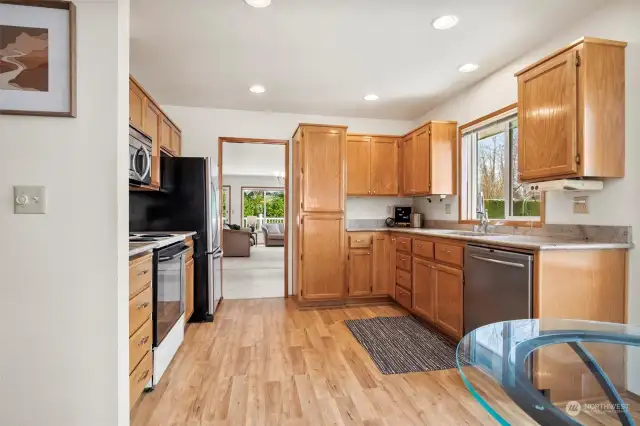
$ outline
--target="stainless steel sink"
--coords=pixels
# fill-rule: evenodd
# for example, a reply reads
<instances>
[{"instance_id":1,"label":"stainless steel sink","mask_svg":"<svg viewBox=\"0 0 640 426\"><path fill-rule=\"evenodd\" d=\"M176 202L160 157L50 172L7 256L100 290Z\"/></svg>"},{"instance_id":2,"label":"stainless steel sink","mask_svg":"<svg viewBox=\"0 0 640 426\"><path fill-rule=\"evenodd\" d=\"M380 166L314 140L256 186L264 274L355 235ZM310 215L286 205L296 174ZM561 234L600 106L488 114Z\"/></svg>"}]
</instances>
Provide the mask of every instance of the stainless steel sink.
<instances>
[{"instance_id":1,"label":"stainless steel sink","mask_svg":"<svg viewBox=\"0 0 640 426\"><path fill-rule=\"evenodd\" d=\"M442 232L449 235L470 236L486 236L491 235L480 232L470 231L448 231L446 232Z\"/></svg>"}]
</instances>

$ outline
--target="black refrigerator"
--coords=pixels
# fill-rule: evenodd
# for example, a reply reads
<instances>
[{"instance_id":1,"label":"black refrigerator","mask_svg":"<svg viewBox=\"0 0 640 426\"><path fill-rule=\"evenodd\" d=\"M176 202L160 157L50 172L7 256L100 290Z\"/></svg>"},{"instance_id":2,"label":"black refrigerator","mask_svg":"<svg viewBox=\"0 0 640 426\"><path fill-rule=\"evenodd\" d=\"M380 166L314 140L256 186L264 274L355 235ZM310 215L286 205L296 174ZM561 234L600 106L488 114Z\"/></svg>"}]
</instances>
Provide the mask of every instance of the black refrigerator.
<instances>
[{"instance_id":1,"label":"black refrigerator","mask_svg":"<svg viewBox=\"0 0 640 426\"><path fill-rule=\"evenodd\" d=\"M218 168L210 158L173 157L161 156L161 190L153 192L130 191L130 232L161 231L167 232L192 231L198 232L194 237L194 312L190 321L203 322L212 321L221 297L221 261L222 251L220 245L220 201L218 183Z\"/></svg>"}]
</instances>

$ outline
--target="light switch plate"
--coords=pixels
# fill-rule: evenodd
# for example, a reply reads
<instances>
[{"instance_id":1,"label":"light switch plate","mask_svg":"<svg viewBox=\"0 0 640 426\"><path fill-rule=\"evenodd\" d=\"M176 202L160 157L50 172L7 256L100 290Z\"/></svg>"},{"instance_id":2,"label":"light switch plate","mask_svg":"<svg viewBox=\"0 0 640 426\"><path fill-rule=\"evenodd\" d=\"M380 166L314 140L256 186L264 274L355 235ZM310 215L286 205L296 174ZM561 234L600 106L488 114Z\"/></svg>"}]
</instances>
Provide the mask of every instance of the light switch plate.
<instances>
[{"instance_id":1,"label":"light switch plate","mask_svg":"<svg viewBox=\"0 0 640 426\"><path fill-rule=\"evenodd\" d=\"M588 201L589 197L587 196L581 196L579 197L574 197L573 200L573 212L576 214L588 214L589 212L588 205Z\"/></svg>"},{"instance_id":2,"label":"light switch plate","mask_svg":"<svg viewBox=\"0 0 640 426\"><path fill-rule=\"evenodd\" d=\"M46 214L46 190L44 186L14 186L14 214Z\"/></svg>"},{"instance_id":3,"label":"light switch plate","mask_svg":"<svg viewBox=\"0 0 640 426\"><path fill-rule=\"evenodd\" d=\"M451 204L445 204L445 214L451 214Z\"/></svg>"}]
</instances>

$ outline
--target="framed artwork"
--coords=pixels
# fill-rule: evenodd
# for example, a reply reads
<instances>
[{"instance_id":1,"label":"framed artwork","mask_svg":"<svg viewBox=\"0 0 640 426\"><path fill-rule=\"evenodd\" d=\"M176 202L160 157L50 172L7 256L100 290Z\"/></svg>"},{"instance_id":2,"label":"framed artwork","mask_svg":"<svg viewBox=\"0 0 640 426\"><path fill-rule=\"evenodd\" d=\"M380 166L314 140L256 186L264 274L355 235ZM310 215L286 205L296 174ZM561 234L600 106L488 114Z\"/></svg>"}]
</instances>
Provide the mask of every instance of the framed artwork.
<instances>
[{"instance_id":1,"label":"framed artwork","mask_svg":"<svg viewBox=\"0 0 640 426\"><path fill-rule=\"evenodd\" d=\"M0 0L0 114L70 117L76 117L76 109L75 6L72 2L57 0Z\"/></svg>"}]
</instances>

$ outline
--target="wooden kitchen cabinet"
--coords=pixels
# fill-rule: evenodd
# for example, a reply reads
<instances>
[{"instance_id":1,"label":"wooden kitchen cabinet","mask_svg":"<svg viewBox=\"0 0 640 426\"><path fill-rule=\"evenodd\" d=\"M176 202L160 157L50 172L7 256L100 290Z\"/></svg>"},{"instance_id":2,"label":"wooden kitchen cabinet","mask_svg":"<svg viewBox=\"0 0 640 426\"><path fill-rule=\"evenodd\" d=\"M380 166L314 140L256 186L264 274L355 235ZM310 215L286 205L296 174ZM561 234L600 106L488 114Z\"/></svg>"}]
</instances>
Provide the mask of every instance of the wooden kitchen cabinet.
<instances>
[{"instance_id":1,"label":"wooden kitchen cabinet","mask_svg":"<svg viewBox=\"0 0 640 426\"><path fill-rule=\"evenodd\" d=\"M159 188L160 184L160 144L159 140L160 130L160 126L162 114L158 107L154 103L147 99L145 99L145 109L143 131L152 138L152 155L151 178L151 185Z\"/></svg>"},{"instance_id":2,"label":"wooden kitchen cabinet","mask_svg":"<svg viewBox=\"0 0 640 426\"><path fill-rule=\"evenodd\" d=\"M431 321L435 320L437 275L436 264L419 258L413 258L413 310L418 314Z\"/></svg>"},{"instance_id":3,"label":"wooden kitchen cabinet","mask_svg":"<svg viewBox=\"0 0 640 426\"><path fill-rule=\"evenodd\" d=\"M305 214L301 219L299 236L301 249L300 270L300 297L305 300L332 300L344 298L345 284L344 225L344 218L340 215Z\"/></svg>"},{"instance_id":4,"label":"wooden kitchen cabinet","mask_svg":"<svg viewBox=\"0 0 640 426\"><path fill-rule=\"evenodd\" d=\"M347 139L347 195L357 196L362 195L398 195L399 191L398 176L398 137L391 137L348 134Z\"/></svg>"},{"instance_id":5,"label":"wooden kitchen cabinet","mask_svg":"<svg viewBox=\"0 0 640 426\"><path fill-rule=\"evenodd\" d=\"M463 332L463 270L454 268L442 265L435 264L436 278L435 298L436 302L435 315L435 320L436 324L453 336L461 339Z\"/></svg>"},{"instance_id":6,"label":"wooden kitchen cabinet","mask_svg":"<svg viewBox=\"0 0 640 426\"><path fill-rule=\"evenodd\" d=\"M192 315L194 311L194 278L195 266L194 259L192 258L186 262L185 267L185 325Z\"/></svg>"},{"instance_id":7,"label":"wooden kitchen cabinet","mask_svg":"<svg viewBox=\"0 0 640 426\"><path fill-rule=\"evenodd\" d=\"M624 177L625 167L625 49L626 43L592 38L583 38L517 73L518 83L518 168L520 181L539 181L580 177Z\"/></svg>"},{"instance_id":8,"label":"wooden kitchen cabinet","mask_svg":"<svg viewBox=\"0 0 640 426\"><path fill-rule=\"evenodd\" d=\"M371 147L370 138L362 136L358 136L348 135L347 140L347 195L371 195Z\"/></svg>"},{"instance_id":9,"label":"wooden kitchen cabinet","mask_svg":"<svg viewBox=\"0 0 640 426\"><path fill-rule=\"evenodd\" d=\"M129 116L131 124L138 129L143 129L143 121L144 113L145 97L144 93L138 85L130 81L129 90L129 105L130 111Z\"/></svg>"},{"instance_id":10,"label":"wooden kitchen cabinet","mask_svg":"<svg viewBox=\"0 0 640 426\"><path fill-rule=\"evenodd\" d=\"M372 260L373 264L372 271L373 275L372 280L372 296L384 296L389 294L390 280L390 237L384 233L375 233L373 239L373 256Z\"/></svg>"},{"instance_id":11,"label":"wooden kitchen cabinet","mask_svg":"<svg viewBox=\"0 0 640 426\"><path fill-rule=\"evenodd\" d=\"M178 157L181 156L182 143L181 138L181 134L178 129L172 126L171 131L171 149L173 154Z\"/></svg>"},{"instance_id":12,"label":"wooden kitchen cabinet","mask_svg":"<svg viewBox=\"0 0 640 426\"><path fill-rule=\"evenodd\" d=\"M160 132L160 145L163 150L168 153L172 153L172 126L169 120L164 116L161 123Z\"/></svg>"},{"instance_id":13,"label":"wooden kitchen cabinet","mask_svg":"<svg viewBox=\"0 0 640 426\"><path fill-rule=\"evenodd\" d=\"M363 250L350 250L348 258L348 293L350 297L366 296L370 296L372 292L372 256L370 250L365 249Z\"/></svg>"},{"instance_id":14,"label":"wooden kitchen cabinet","mask_svg":"<svg viewBox=\"0 0 640 426\"><path fill-rule=\"evenodd\" d=\"M401 145L401 155L402 161L401 172L402 194L411 196L441 194L456 194L456 178L457 122L439 122L433 121L425 125L405 136Z\"/></svg>"},{"instance_id":15,"label":"wooden kitchen cabinet","mask_svg":"<svg viewBox=\"0 0 640 426\"><path fill-rule=\"evenodd\" d=\"M301 130L302 165L301 169L302 191L302 201L301 210L306 213L344 213L345 195L345 170L346 128L327 126L321 126L305 125Z\"/></svg>"}]
</instances>

